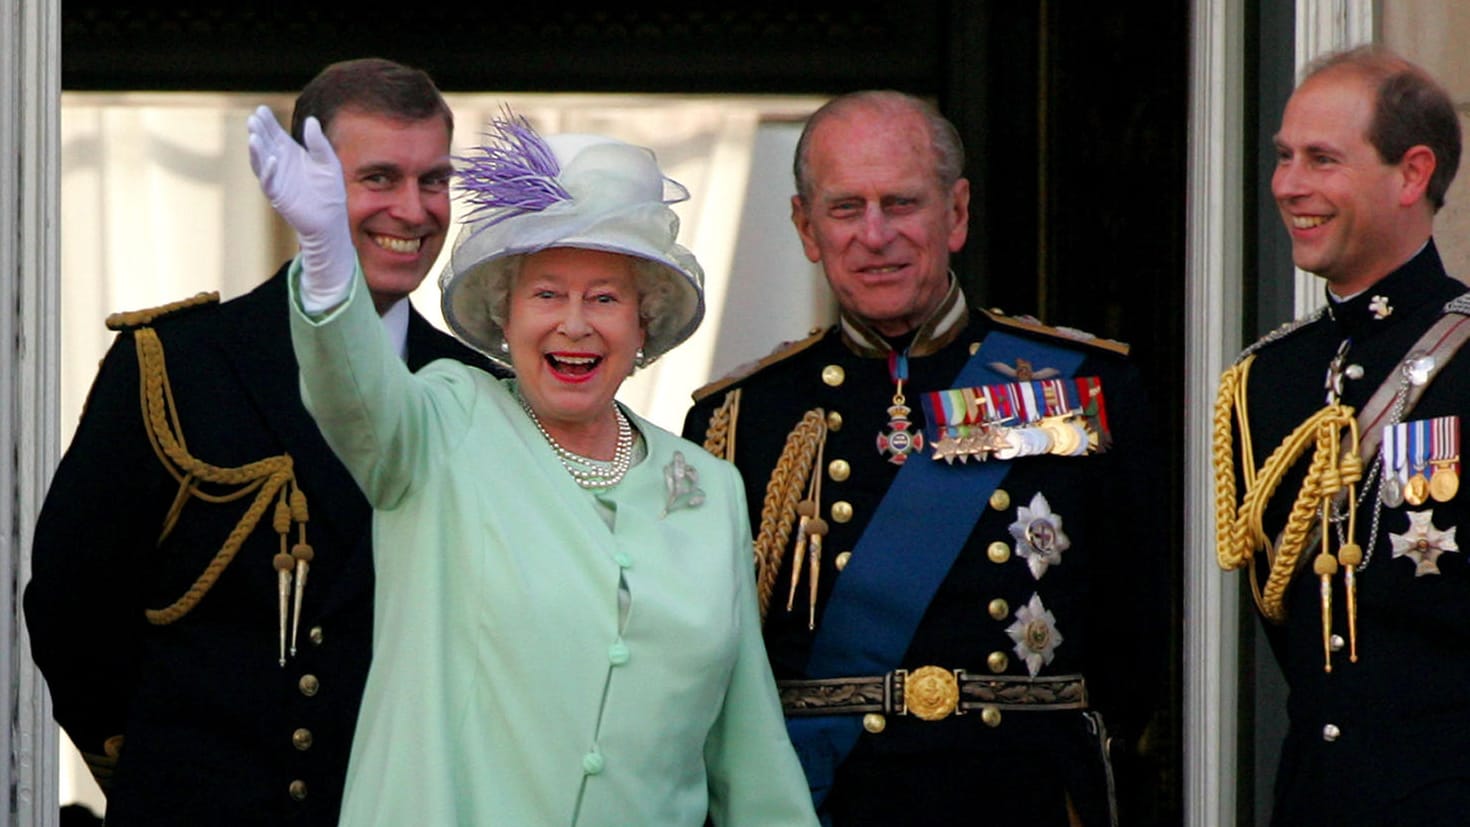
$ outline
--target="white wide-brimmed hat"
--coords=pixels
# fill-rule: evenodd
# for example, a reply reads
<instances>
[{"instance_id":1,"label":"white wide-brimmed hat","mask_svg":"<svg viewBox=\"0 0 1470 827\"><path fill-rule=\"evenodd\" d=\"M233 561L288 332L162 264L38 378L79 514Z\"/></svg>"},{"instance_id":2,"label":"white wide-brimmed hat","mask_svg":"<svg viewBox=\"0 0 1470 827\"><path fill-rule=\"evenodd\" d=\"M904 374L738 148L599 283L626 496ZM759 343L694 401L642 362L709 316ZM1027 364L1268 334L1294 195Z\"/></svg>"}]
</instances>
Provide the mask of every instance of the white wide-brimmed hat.
<instances>
[{"instance_id":1,"label":"white wide-brimmed hat","mask_svg":"<svg viewBox=\"0 0 1470 827\"><path fill-rule=\"evenodd\" d=\"M659 264L672 297L658 318L645 319L644 366L692 335L704 316L703 271L693 255L676 241L680 221L669 205L689 198L685 187L663 175L651 150L602 136L581 134L539 136L525 119L508 114L492 121L486 143L459 159L456 184L471 207L441 278L442 310L448 325L458 336L502 366L512 367L503 349L504 329L491 313L507 293L511 257L557 247L575 247L625 254Z\"/></svg>"}]
</instances>

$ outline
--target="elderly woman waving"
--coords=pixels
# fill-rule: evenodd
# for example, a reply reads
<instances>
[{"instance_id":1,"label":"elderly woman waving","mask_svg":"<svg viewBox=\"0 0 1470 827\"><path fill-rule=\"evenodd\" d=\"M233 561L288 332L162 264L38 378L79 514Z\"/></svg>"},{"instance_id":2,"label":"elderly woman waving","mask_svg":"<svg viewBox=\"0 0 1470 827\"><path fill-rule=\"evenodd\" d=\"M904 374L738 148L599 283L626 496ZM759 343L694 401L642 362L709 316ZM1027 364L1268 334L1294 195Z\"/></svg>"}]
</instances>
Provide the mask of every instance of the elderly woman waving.
<instances>
[{"instance_id":1,"label":"elderly woman waving","mask_svg":"<svg viewBox=\"0 0 1470 827\"><path fill-rule=\"evenodd\" d=\"M460 186L474 207L442 279L445 316L455 333L516 373L508 380L444 361L412 375L394 355L371 308L350 243L339 162L313 122L302 150L263 107L249 120L251 162L271 203L297 231L302 250L292 269L293 335L306 405L375 508L376 602L373 661L354 741L342 818L343 825L580 825L700 826L708 815L717 825L815 825L803 775L787 737L759 632L746 508L735 468L622 408L613 398L626 376L689 337L703 316L702 270L676 239L678 224L665 191L683 189L662 175L650 151L599 136L541 136L510 113L492 123L490 142L461 161Z\"/></svg>"}]
</instances>

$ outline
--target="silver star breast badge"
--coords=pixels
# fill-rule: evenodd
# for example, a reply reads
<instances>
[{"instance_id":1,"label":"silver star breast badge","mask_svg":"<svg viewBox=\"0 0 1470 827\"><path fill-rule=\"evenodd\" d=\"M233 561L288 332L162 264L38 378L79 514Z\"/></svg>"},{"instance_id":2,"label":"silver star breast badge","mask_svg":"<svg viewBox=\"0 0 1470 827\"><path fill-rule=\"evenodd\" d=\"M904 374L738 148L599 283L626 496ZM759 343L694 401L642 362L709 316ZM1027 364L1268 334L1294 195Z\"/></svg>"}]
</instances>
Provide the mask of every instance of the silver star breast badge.
<instances>
[{"instance_id":1,"label":"silver star breast badge","mask_svg":"<svg viewBox=\"0 0 1470 827\"><path fill-rule=\"evenodd\" d=\"M1393 558L1408 557L1416 563L1415 577L1440 573L1437 562L1441 554L1447 552L1459 552L1455 537L1456 528L1452 527L1447 530L1438 530L1433 524L1433 510L1406 512L1410 522L1409 530L1401 534L1390 533Z\"/></svg>"},{"instance_id":2,"label":"silver star breast badge","mask_svg":"<svg viewBox=\"0 0 1470 827\"><path fill-rule=\"evenodd\" d=\"M1034 678L1043 666L1051 663L1054 658L1055 649L1064 641L1057 629L1054 615L1044 607L1039 595L1033 594L1029 602L1015 612L1015 620L1007 629L1007 633L1015 643L1013 650L1017 656L1025 661L1030 675Z\"/></svg>"},{"instance_id":3,"label":"silver star breast badge","mask_svg":"<svg viewBox=\"0 0 1470 827\"><path fill-rule=\"evenodd\" d=\"M1048 502L1042 493L1037 492L1028 506L1022 506L1017 509L1017 520L1008 527L1009 533L1017 540L1016 553L1026 561L1034 578L1039 579L1044 575L1049 566L1061 564L1062 553L1070 547L1070 540L1063 531L1061 516L1052 512Z\"/></svg>"}]
</instances>

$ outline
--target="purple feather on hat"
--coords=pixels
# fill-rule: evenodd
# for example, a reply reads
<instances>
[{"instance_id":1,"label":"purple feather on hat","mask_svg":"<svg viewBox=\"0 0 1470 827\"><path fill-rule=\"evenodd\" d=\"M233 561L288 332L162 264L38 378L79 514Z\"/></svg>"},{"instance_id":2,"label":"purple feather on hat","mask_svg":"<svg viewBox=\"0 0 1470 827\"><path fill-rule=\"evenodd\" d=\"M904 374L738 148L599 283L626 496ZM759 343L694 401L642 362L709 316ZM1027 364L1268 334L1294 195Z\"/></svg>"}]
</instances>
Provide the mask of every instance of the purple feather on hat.
<instances>
[{"instance_id":1,"label":"purple feather on hat","mask_svg":"<svg viewBox=\"0 0 1470 827\"><path fill-rule=\"evenodd\" d=\"M551 149L524 116L513 115L508 107L503 109L503 116L492 120L483 145L456 159L461 165L455 175L463 200L474 206L466 220L479 220L489 213L480 230L520 214L540 211L572 197L556 179L560 167Z\"/></svg>"}]
</instances>

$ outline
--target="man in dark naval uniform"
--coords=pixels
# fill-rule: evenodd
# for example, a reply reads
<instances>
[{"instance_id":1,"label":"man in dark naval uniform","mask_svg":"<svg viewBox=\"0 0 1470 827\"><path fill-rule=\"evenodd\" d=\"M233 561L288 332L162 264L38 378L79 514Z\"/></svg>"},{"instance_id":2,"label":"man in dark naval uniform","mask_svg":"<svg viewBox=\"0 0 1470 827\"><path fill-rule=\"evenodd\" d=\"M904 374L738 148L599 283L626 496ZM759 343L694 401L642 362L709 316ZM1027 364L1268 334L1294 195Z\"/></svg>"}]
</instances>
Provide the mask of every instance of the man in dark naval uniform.
<instances>
[{"instance_id":1,"label":"man in dark naval uniform","mask_svg":"<svg viewBox=\"0 0 1470 827\"><path fill-rule=\"evenodd\" d=\"M101 366L79 425L55 475L35 528L33 568L24 603L34 656L50 687L56 719L83 753L107 796L107 825L336 825L355 717L370 660L373 587L369 507L302 405L290 339L284 268L253 292L220 305L212 295L108 319L119 334ZM297 141L306 117L316 115L343 162L354 242L381 316L413 369L440 357L489 364L413 311L407 296L423 280L444 242L449 221L451 111L426 73L387 61L368 59L329 65L297 97L293 121Z\"/></svg>"},{"instance_id":2,"label":"man in dark naval uniform","mask_svg":"<svg viewBox=\"0 0 1470 827\"><path fill-rule=\"evenodd\" d=\"M870 90L836 98L812 116L798 144L793 219L809 260L820 262L840 306L840 323L772 354L755 369L698 390L683 431L742 469L751 511L767 644L794 741L824 821L838 827L924 823L1107 827L1117 823L1108 736L1135 742L1153 709L1167 656L1166 561L1156 497L1159 476L1137 375L1119 343L968 308L948 261L966 240L969 194L956 130L931 105L903 93Z\"/></svg>"},{"instance_id":3,"label":"man in dark naval uniform","mask_svg":"<svg viewBox=\"0 0 1470 827\"><path fill-rule=\"evenodd\" d=\"M1227 569L1248 567L1276 658L1289 684L1288 725L1275 786L1273 826L1465 825L1470 810L1470 571L1455 536L1470 507L1459 485L1461 416L1470 410L1470 355L1453 355L1470 332L1470 300L1462 283L1446 275L1431 235L1434 217L1457 170L1461 150L1460 123L1450 97L1425 71L1382 49L1363 47L1326 56L1310 67L1287 103L1277 137L1273 193L1291 240L1295 265L1325 280L1326 307L1255 342L1223 376L1215 423L1220 563Z\"/></svg>"}]
</instances>

